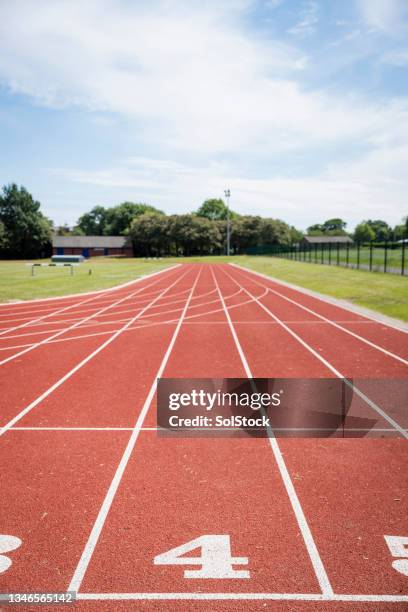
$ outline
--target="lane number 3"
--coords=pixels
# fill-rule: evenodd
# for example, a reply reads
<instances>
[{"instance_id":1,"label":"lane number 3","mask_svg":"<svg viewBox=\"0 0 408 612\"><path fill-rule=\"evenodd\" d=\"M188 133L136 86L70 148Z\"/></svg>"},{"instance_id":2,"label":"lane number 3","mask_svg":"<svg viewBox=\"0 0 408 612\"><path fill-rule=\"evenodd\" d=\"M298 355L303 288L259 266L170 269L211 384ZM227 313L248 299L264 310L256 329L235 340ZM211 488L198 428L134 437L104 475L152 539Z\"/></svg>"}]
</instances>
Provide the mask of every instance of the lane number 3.
<instances>
[{"instance_id":1,"label":"lane number 3","mask_svg":"<svg viewBox=\"0 0 408 612\"><path fill-rule=\"evenodd\" d=\"M14 536L6 535L0 535L0 573L4 572L10 567L12 563L11 559L3 554L10 552L18 548L22 543L20 539Z\"/></svg>"},{"instance_id":2,"label":"lane number 3","mask_svg":"<svg viewBox=\"0 0 408 612\"><path fill-rule=\"evenodd\" d=\"M408 576L408 537L395 536L391 536L385 535L384 537L385 539L391 554L394 557L398 558L392 562L392 567L397 571L406 576Z\"/></svg>"},{"instance_id":3,"label":"lane number 3","mask_svg":"<svg viewBox=\"0 0 408 612\"><path fill-rule=\"evenodd\" d=\"M184 572L184 578L228 579L229 578L238 579L250 577L250 572L246 570L235 570L232 565L248 565L248 557L232 557L231 552L230 535L203 535L188 542L156 556L154 559L154 565L199 565L202 569L186 569ZM183 556L197 549L201 549L201 554L198 556Z\"/></svg>"}]
</instances>

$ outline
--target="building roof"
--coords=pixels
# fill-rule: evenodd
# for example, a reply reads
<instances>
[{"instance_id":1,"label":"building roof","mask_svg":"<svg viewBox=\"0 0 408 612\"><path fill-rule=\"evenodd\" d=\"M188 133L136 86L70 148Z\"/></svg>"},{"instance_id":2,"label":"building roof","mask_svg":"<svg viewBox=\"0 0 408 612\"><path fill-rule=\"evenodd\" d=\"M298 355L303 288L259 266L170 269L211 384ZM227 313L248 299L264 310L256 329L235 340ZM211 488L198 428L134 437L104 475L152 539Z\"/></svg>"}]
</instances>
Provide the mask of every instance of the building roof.
<instances>
[{"instance_id":1,"label":"building roof","mask_svg":"<svg viewBox=\"0 0 408 612\"><path fill-rule=\"evenodd\" d=\"M61 236L53 235L53 247L80 248L121 248L126 246L130 246L130 236Z\"/></svg>"},{"instance_id":2,"label":"building roof","mask_svg":"<svg viewBox=\"0 0 408 612\"><path fill-rule=\"evenodd\" d=\"M328 236L324 235L322 236L304 236L303 239L309 243L314 244L318 244L325 243L323 244L334 243L353 243L353 241L350 237L345 235L339 236Z\"/></svg>"}]
</instances>

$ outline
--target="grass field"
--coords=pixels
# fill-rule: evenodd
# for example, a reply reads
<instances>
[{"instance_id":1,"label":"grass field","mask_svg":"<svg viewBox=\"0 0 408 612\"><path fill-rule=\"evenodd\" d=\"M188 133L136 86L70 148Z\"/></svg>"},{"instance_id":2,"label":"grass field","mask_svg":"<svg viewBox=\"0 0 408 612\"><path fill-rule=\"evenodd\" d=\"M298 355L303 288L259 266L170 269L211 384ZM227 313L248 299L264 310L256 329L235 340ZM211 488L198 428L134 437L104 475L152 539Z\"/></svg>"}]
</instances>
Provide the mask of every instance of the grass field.
<instances>
[{"instance_id":1,"label":"grass field","mask_svg":"<svg viewBox=\"0 0 408 612\"><path fill-rule=\"evenodd\" d=\"M30 276L30 268L22 261L0 261L0 301L20 300L82 292L105 288L120 284L176 263L189 262L222 262L233 261L252 270L258 271L285 281L363 306L395 318L408 321L408 278L395 275L387 275L349 269L298 262L267 256L241 256L237 257L170 258L159 260L95 258L75 268L75 272L72 277L68 268L36 268L36 276Z\"/></svg>"},{"instance_id":2,"label":"grass field","mask_svg":"<svg viewBox=\"0 0 408 612\"><path fill-rule=\"evenodd\" d=\"M35 276L31 276L31 268L23 261L0 261L0 301L23 300L45 297L65 295L73 293L78 293L107 288L133 280L142 275L170 266L170 261L146 261L142 259L130 258L123 259L101 258L95 258L75 267L73 277L70 273L70 267L35 267Z\"/></svg>"}]
</instances>

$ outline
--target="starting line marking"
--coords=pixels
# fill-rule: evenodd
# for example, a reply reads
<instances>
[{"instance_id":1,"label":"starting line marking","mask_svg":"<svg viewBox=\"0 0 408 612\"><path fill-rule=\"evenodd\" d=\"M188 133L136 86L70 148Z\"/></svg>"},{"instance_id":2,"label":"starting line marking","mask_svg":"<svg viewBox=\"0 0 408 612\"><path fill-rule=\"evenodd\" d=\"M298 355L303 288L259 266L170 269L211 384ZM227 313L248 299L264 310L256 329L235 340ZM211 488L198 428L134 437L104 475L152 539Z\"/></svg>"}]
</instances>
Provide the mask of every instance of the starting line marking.
<instances>
[{"instance_id":1,"label":"starting line marking","mask_svg":"<svg viewBox=\"0 0 408 612\"><path fill-rule=\"evenodd\" d=\"M75 597L79 600L191 600L285 600L302 601L353 602L408 602L408 595L368 594L335 594L297 593L266 593L260 592L246 593L210 592L206 593L200 592L182 593L149 592L151 593L77 593Z\"/></svg>"}]
</instances>

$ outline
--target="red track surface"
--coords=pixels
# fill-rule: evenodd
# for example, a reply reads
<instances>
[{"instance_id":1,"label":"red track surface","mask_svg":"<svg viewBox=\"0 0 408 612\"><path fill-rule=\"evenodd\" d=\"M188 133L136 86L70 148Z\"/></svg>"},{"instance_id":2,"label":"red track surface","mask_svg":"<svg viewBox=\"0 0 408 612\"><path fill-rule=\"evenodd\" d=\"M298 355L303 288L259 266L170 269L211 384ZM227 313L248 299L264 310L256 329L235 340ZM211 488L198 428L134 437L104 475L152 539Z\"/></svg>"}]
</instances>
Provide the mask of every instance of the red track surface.
<instances>
[{"instance_id":1,"label":"red track surface","mask_svg":"<svg viewBox=\"0 0 408 612\"><path fill-rule=\"evenodd\" d=\"M384 430L383 439L160 439L155 432L155 377L301 377L408 378L408 334L230 265L183 265L109 292L0 307L1 415L0 457L2 488L0 499L0 533L20 538L21 546L4 554L13 562L5 569L0 555L0 592L79 592L78 610L267 610L291 611L408 610L408 576L395 568L384 535L404 537L408 566L408 462L406 397L397 410L380 388L360 386L378 408L359 398L350 417L371 419ZM233 556L247 557L250 578L206 579L184 578L185 565L154 565L154 556L206 534L229 534Z\"/></svg>"}]
</instances>

